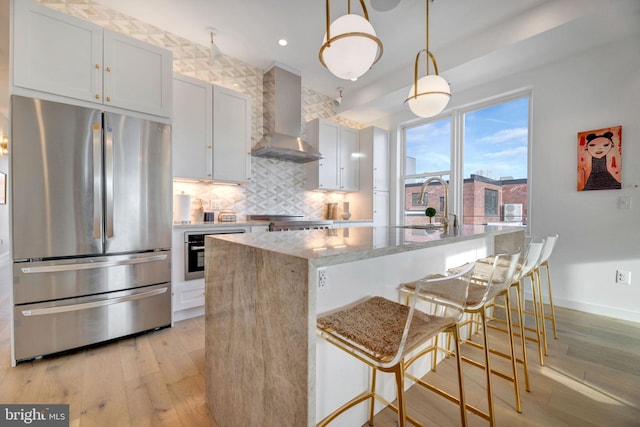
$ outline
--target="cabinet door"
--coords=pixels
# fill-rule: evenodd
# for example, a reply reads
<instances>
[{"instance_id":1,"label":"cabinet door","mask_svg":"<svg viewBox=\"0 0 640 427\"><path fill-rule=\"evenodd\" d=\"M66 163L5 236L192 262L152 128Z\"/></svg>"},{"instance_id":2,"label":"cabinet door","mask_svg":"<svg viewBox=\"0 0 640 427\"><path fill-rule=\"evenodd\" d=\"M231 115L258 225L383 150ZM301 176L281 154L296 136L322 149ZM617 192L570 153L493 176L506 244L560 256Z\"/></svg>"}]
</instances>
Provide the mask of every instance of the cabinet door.
<instances>
[{"instance_id":1,"label":"cabinet door","mask_svg":"<svg viewBox=\"0 0 640 427\"><path fill-rule=\"evenodd\" d=\"M340 138L340 189L346 191L357 191L359 186L359 153L358 134L357 130L343 127L341 127Z\"/></svg>"},{"instance_id":2,"label":"cabinet door","mask_svg":"<svg viewBox=\"0 0 640 427\"><path fill-rule=\"evenodd\" d=\"M13 44L13 85L21 87L93 102L102 102L102 28L90 23L53 10L30 1L14 1L15 12Z\"/></svg>"},{"instance_id":3,"label":"cabinet door","mask_svg":"<svg viewBox=\"0 0 640 427\"><path fill-rule=\"evenodd\" d=\"M128 36L104 29L104 104L127 109L165 117L171 117L172 53L168 50L151 45Z\"/></svg>"},{"instance_id":4,"label":"cabinet door","mask_svg":"<svg viewBox=\"0 0 640 427\"><path fill-rule=\"evenodd\" d=\"M213 179L217 181L234 182L248 182L251 177L250 173L251 161L250 155L251 139L251 111L250 98L243 94L218 86L213 86Z\"/></svg>"},{"instance_id":5,"label":"cabinet door","mask_svg":"<svg viewBox=\"0 0 640 427\"><path fill-rule=\"evenodd\" d=\"M172 150L173 177L212 180L212 161L213 157L212 142L212 84L176 74L173 83L173 107Z\"/></svg>"},{"instance_id":6,"label":"cabinet door","mask_svg":"<svg viewBox=\"0 0 640 427\"><path fill-rule=\"evenodd\" d=\"M373 226L389 226L389 203L390 199L389 192L375 191L373 194Z\"/></svg>"},{"instance_id":7,"label":"cabinet door","mask_svg":"<svg viewBox=\"0 0 640 427\"><path fill-rule=\"evenodd\" d=\"M373 189L377 191L389 191L389 142L388 133L385 131L380 129L374 128L373 141Z\"/></svg>"},{"instance_id":8,"label":"cabinet door","mask_svg":"<svg viewBox=\"0 0 640 427\"><path fill-rule=\"evenodd\" d=\"M333 190L340 190L339 150L340 126L331 122L320 121L318 131L318 148L323 157L318 164L318 186L320 189Z\"/></svg>"}]
</instances>

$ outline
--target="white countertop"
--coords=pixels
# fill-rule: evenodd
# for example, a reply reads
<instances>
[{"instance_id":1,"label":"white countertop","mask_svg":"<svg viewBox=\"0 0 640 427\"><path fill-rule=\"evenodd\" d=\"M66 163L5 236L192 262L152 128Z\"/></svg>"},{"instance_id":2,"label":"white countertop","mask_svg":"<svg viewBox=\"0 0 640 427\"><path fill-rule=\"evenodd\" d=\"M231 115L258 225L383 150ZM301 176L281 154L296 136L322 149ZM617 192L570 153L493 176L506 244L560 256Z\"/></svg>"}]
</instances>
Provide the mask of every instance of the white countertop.
<instances>
[{"instance_id":1,"label":"white countertop","mask_svg":"<svg viewBox=\"0 0 640 427\"><path fill-rule=\"evenodd\" d=\"M250 234L219 235L207 237L220 239L265 250L272 251L310 260L317 266L326 266L436 246L484 237L523 231L522 227L487 226L479 225L467 225L445 232L441 229L413 229L398 227L361 227L312 230L290 231Z\"/></svg>"}]
</instances>

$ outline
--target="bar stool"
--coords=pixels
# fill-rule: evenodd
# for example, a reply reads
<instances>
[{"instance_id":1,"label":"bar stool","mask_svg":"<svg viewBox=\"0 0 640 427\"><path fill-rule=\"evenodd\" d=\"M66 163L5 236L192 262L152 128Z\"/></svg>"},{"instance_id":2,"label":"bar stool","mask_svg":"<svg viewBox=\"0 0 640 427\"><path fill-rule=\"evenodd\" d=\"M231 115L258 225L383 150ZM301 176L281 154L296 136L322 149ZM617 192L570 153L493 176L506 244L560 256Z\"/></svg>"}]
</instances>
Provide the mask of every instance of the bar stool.
<instances>
[{"instance_id":1,"label":"bar stool","mask_svg":"<svg viewBox=\"0 0 640 427\"><path fill-rule=\"evenodd\" d=\"M540 242L530 242L518 281L513 284L519 294L518 300L521 313L519 313L519 324L515 326L520 332L515 334L522 339L523 350L523 355L526 351L526 340L531 341L536 343L538 351L539 363L542 367L544 364L544 334L540 320L541 316L540 311L540 306L538 302L538 296L540 296L538 275L536 273L541 261L543 248L545 244L544 240ZM525 278L529 280L531 288L532 302L532 310L526 309L524 294L524 283ZM527 315L531 316L532 320L534 326L527 326L525 319ZM501 318L492 317L491 321L497 323L506 323ZM506 330L492 324L491 328L507 332ZM525 373L527 379L528 377L528 370L525 366ZM491 257L487 257L486 262L491 261ZM480 264L486 260L479 260ZM523 357L525 363L526 365L526 357ZM499 303L494 306L500 307Z\"/></svg>"},{"instance_id":2,"label":"bar stool","mask_svg":"<svg viewBox=\"0 0 640 427\"><path fill-rule=\"evenodd\" d=\"M552 291L550 277L549 260L559 236L560 235L556 234L545 239L540 260L536 269L540 306L540 318L542 325L542 332L544 343L544 351L545 355L548 355L548 350L546 332L546 320L551 320L552 324L554 339L557 339L557 332L555 314L552 297ZM542 289L541 274L540 268L544 267L546 271L546 281L548 290L549 306L549 315L546 314L544 304Z\"/></svg>"},{"instance_id":3,"label":"bar stool","mask_svg":"<svg viewBox=\"0 0 640 427\"><path fill-rule=\"evenodd\" d=\"M513 325L514 335L521 339L522 353L522 359L516 359L517 362L523 364L524 368L525 382L525 389L530 392L526 345L527 340L537 343L540 364L544 365L542 332L538 321L537 286L535 270L539 264L541 258L544 242L531 242L528 246L518 277L514 281L510 288L515 289L517 298L516 300L517 304L516 308L518 315L518 323ZM524 294L523 283L525 279L529 279L534 300L533 307L531 311L525 309L524 302ZM495 324L502 324L507 323L505 319L490 316L488 327L505 333L509 331ZM535 327L529 327L525 325L525 315L531 315ZM487 263L491 263L495 257L486 257L477 261L478 264ZM499 307L505 309L505 306L494 302L491 307ZM500 356L504 357L506 356L496 351L494 353ZM535 333L535 336L528 335L526 331ZM516 328L519 332L515 332Z\"/></svg>"},{"instance_id":4,"label":"bar stool","mask_svg":"<svg viewBox=\"0 0 640 427\"><path fill-rule=\"evenodd\" d=\"M483 334L484 364L479 363L459 353L460 337L453 337L456 344L455 353L456 357L486 370L487 412L466 403L465 408L487 420L491 426L495 425L491 376L498 372L490 368L489 350L486 321L486 304L498 295L502 295L514 279L520 252L518 251L512 254L503 254L496 256L492 265L481 265L477 263L469 288L469 292L464 304L464 312L472 316L476 314L480 316ZM451 298L450 293L456 290L442 287L434 289L427 285L418 297L436 305ZM400 291L409 297L415 294L415 282L405 283L400 286ZM407 375L410 379L423 386L438 393L442 392L427 384L420 379ZM453 354L450 350L438 346L436 341L433 349L435 353L432 360L432 364L436 358L438 349L446 354ZM465 266L448 270L452 274L458 274ZM424 354L419 354L405 364L405 369L419 357ZM519 391L517 387L517 378L515 378L517 401L519 406ZM513 343L511 340L512 355L514 360ZM509 328L511 328L511 318L509 314ZM517 375L514 367L512 375ZM460 327L467 322L459 323ZM505 378L510 378L504 375L499 375ZM435 370L434 363L431 370Z\"/></svg>"},{"instance_id":5,"label":"bar stool","mask_svg":"<svg viewBox=\"0 0 640 427\"><path fill-rule=\"evenodd\" d=\"M467 295L474 264L470 264L466 269L455 275L416 281L415 296L421 296L423 288L451 288L457 290L453 294L451 300L441 302L446 309L437 314L430 314L418 308L416 303L418 298L411 298L408 306L377 296L369 297L329 313L320 315L317 319L317 332L322 338L363 362L372 368L372 377L370 390L366 391L350 400L320 421L316 426L325 426L349 408L366 401L370 403L369 424L373 426L374 398L378 399L393 409L398 415L398 426L404 427L407 420L416 425L421 425L411 417L406 415L404 392L405 358L412 352L416 351L433 337L442 332L452 332L458 344L458 322L462 316L462 308ZM397 407L390 403L376 393L376 374L378 370L395 374ZM460 358L457 362L461 425L466 426L467 423L463 391L463 380ZM460 353L456 343L456 354Z\"/></svg>"}]
</instances>

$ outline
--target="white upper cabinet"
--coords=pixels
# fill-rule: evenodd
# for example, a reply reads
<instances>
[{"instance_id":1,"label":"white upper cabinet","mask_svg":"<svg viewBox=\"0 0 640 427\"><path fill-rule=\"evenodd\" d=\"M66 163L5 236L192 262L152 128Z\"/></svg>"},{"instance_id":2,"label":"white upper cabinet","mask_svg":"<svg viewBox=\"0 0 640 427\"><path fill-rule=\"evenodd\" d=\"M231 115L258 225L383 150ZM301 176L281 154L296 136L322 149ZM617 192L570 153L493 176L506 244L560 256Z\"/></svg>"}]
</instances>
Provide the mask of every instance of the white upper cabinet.
<instances>
[{"instance_id":1,"label":"white upper cabinet","mask_svg":"<svg viewBox=\"0 0 640 427\"><path fill-rule=\"evenodd\" d=\"M249 182L251 175L251 100L248 96L232 90L218 86L213 86L213 181L241 182Z\"/></svg>"},{"instance_id":2,"label":"white upper cabinet","mask_svg":"<svg viewBox=\"0 0 640 427\"><path fill-rule=\"evenodd\" d=\"M102 28L93 24L29 1L14 1L13 63L12 84L16 87L84 101L117 107L163 117L171 117L171 104L172 52Z\"/></svg>"},{"instance_id":3,"label":"white upper cabinet","mask_svg":"<svg viewBox=\"0 0 640 427\"><path fill-rule=\"evenodd\" d=\"M13 2L15 12L13 46L13 85L49 93L62 95L78 99L95 102L102 102L102 83L103 29L98 26L55 11L30 1L17 1Z\"/></svg>"},{"instance_id":4,"label":"white upper cabinet","mask_svg":"<svg viewBox=\"0 0 640 427\"><path fill-rule=\"evenodd\" d=\"M358 191L359 183L359 142L357 130L351 129L330 121L321 119L316 119L306 123L306 134L307 142L321 153L323 158L318 161L306 162L306 188L310 190L330 190L350 192Z\"/></svg>"},{"instance_id":5,"label":"white upper cabinet","mask_svg":"<svg viewBox=\"0 0 640 427\"><path fill-rule=\"evenodd\" d=\"M103 70L103 103L117 107L167 117L171 116L172 99L171 95L172 69L172 53L165 49L151 45L125 35L104 29Z\"/></svg>"},{"instance_id":6,"label":"white upper cabinet","mask_svg":"<svg viewBox=\"0 0 640 427\"><path fill-rule=\"evenodd\" d=\"M222 182L245 183L250 180L251 160L250 154L251 136L251 104L248 96L207 82L176 74L173 83L173 124L172 128L173 172L174 177Z\"/></svg>"},{"instance_id":7,"label":"white upper cabinet","mask_svg":"<svg viewBox=\"0 0 640 427\"><path fill-rule=\"evenodd\" d=\"M212 94L212 84L178 74L175 74L173 84L173 104L172 149L173 177L212 180L212 162L213 158L212 141L212 111L213 107Z\"/></svg>"}]
</instances>

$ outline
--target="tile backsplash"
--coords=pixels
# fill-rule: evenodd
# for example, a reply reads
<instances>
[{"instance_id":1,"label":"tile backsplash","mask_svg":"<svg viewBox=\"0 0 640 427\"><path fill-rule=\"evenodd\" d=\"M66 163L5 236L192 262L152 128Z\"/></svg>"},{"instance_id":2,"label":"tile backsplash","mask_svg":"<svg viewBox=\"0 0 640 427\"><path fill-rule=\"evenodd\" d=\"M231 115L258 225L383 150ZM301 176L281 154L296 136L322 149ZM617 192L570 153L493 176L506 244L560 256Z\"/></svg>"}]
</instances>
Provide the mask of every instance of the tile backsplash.
<instances>
[{"instance_id":1,"label":"tile backsplash","mask_svg":"<svg viewBox=\"0 0 640 427\"><path fill-rule=\"evenodd\" d=\"M208 45L200 45L89 0L35 0L46 6L167 49L173 51L173 71L247 94L252 97L252 146L263 137L263 70L252 66L229 56L224 55L212 62L209 58ZM183 192L191 195L193 209L198 208L201 199L205 208L213 207L214 211L225 209L235 210L239 222L243 220L246 214L299 214L311 219L324 217L326 203L348 201L348 194L314 192L305 190L305 165L280 160L252 157L252 182L241 186L234 186L174 181L174 195ZM330 119L347 126L360 129L362 125L337 116L330 97L303 87L302 92L302 123L318 118Z\"/></svg>"}]
</instances>

